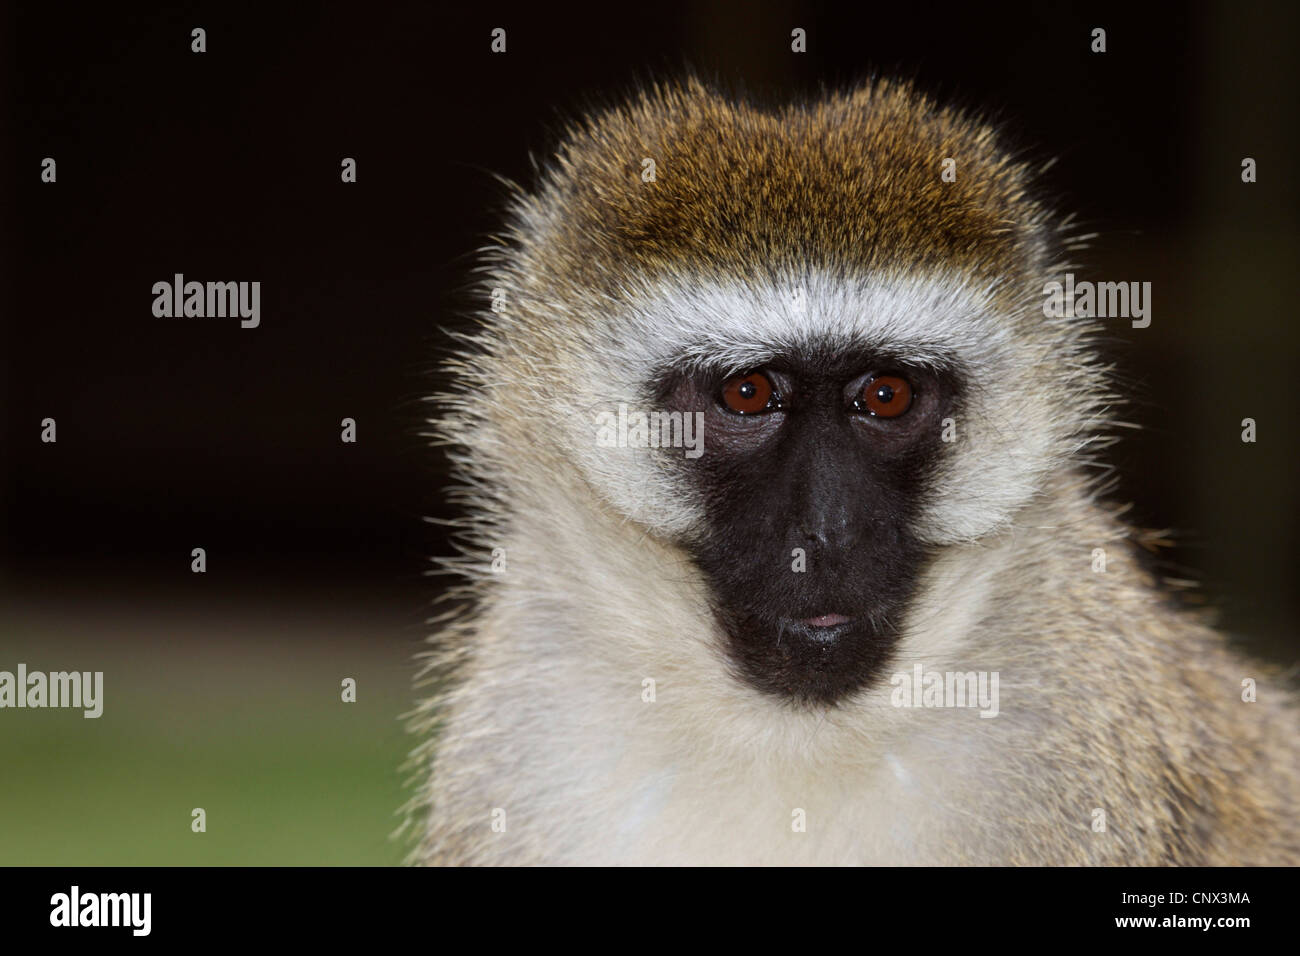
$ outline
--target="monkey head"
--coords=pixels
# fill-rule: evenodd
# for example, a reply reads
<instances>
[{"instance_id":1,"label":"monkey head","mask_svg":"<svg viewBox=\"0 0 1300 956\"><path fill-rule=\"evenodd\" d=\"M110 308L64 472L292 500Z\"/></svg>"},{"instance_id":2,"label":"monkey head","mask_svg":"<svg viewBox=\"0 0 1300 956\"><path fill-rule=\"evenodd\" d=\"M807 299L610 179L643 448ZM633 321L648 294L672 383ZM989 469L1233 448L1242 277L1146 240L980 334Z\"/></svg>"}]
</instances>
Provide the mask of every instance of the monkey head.
<instances>
[{"instance_id":1,"label":"monkey head","mask_svg":"<svg viewBox=\"0 0 1300 956\"><path fill-rule=\"evenodd\" d=\"M510 407L576 475L614 524L629 525L686 553L708 596L709 631L736 679L798 707L834 704L878 680L917 610L921 572L939 554L1003 530L1053 473L1080 460L1110 402L1103 371L1090 350L1088 323L1044 316L1043 285L1059 269L1060 240L1023 164L1004 151L989 125L938 106L907 86L878 81L848 93L770 110L727 98L692 81L648 91L570 131L533 193L516 197L506 242L492 260L486 281L509 301L483 365L510 369L508 384L480 375L479 386L530 398ZM629 412L688 417L703 426L700 452L594 441L593 417ZM525 484L528 456L499 465Z\"/></svg>"}]
</instances>

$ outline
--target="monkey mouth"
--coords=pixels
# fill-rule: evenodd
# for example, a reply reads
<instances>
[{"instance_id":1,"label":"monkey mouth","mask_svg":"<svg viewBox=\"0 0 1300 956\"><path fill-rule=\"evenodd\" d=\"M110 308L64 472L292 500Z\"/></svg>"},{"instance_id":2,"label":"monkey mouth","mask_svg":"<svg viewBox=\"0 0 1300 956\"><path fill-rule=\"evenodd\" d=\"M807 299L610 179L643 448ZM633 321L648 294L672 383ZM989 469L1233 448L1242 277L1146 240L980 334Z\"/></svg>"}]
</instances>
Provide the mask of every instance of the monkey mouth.
<instances>
[{"instance_id":1,"label":"monkey mouth","mask_svg":"<svg viewBox=\"0 0 1300 956\"><path fill-rule=\"evenodd\" d=\"M836 613L830 613L814 617L801 619L798 623L816 628L829 628L848 623L852 620L847 616Z\"/></svg>"},{"instance_id":2,"label":"monkey mouth","mask_svg":"<svg viewBox=\"0 0 1300 956\"><path fill-rule=\"evenodd\" d=\"M742 608L730 609L714 608L730 655L744 681L760 690L798 704L817 706L832 705L879 679L889 659L897 635L893 627L880 616L865 608L851 615L840 612L849 609L839 602L841 610L825 612L826 606L796 609L793 615L769 614Z\"/></svg>"},{"instance_id":3,"label":"monkey mouth","mask_svg":"<svg viewBox=\"0 0 1300 956\"><path fill-rule=\"evenodd\" d=\"M845 615L833 613L799 619L783 618L777 622L778 634L778 641L783 637L793 637L818 645L828 645L837 642L853 631L853 619Z\"/></svg>"}]
</instances>

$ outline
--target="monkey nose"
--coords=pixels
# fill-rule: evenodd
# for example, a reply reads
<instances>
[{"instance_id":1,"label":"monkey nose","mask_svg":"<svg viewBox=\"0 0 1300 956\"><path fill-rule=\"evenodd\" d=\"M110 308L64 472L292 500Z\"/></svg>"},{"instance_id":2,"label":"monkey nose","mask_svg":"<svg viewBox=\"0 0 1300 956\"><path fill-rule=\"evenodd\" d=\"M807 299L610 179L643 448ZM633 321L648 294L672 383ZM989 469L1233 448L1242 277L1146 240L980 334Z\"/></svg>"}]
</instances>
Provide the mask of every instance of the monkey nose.
<instances>
[{"instance_id":1,"label":"monkey nose","mask_svg":"<svg viewBox=\"0 0 1300 956\"><path fill-rule=\"evenodd\" d=\"M827 536L823 529L818 528L804 527L800 531L803 540L816 545L820 548L825 549L828 543Z\"/></svg>"}]
</instances>

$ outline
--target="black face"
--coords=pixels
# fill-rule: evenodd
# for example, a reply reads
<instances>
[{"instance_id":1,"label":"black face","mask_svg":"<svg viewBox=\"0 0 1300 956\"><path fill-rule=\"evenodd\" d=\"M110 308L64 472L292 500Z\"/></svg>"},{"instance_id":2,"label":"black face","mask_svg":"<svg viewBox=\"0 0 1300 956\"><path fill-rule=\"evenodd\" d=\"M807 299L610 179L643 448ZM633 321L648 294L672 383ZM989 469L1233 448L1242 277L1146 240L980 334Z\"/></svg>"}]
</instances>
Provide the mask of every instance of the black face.
<instances>
[{"instance_id":1,"label":"black face","mask_svg":"<svg viewBox=\"0 0 1300 956\"><path fill-rule=\"evenodd\" d=\"M907 366L878 355L822 357L792 356L740 375L676 374L663 389L669 409L704 412L705 454L687 464L704 493L708 531L691 544L692 555L711 585L716 614L741 677L760 689L798 702L828 704L867 685L884 672L926 554L912 530L942 448L942 419L954 414L958 396L957 377L941 370Z\"/></svg>"}]
</instances>

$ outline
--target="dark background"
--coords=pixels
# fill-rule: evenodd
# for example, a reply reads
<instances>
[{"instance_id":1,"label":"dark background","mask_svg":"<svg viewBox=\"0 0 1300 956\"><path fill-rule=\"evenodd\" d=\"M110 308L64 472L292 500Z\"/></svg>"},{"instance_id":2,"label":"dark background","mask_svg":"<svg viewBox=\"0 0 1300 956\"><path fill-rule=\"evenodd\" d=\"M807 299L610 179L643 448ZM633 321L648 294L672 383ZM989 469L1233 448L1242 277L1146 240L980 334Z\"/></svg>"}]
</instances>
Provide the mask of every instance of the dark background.
<instances>
[{"instance_id":1,"label":"dark background","mask_svg":"<svg viewBox=\"0 0 1300 956\"><path fill-rule=\"evenodd\" d=\"M1296 659L1298 416L1291 392L1299 338L1292 296L1299 250L1300 192L1296 179L1297 5L909 4L657 3L565 8L542 4L257 6L32 4L6 10L4 35L3 276L0 605L11 607L1 668L61 647L108 655L137 641L144 657L174 651L185 700L215 699L214 672L242 687L260 653L289 660L264 706L283 709L287 685L319 665L324 695L337 699L337 673L370 675L385 688L374 719L392 721L409 702L410 659L439 581L422 576L441 539L443 463L419 433L446 327L462 323L473 251L494 228L503 192L493 173L524 182L575 110L685 66L771 99L852 82L875 70L912 76L923 89L997 115L1012 141L1057 162L1044 179L1048 194L1098 236L1078 277L1154 283L1152 326L1108 325L1140 431L1113 452L1136 523L1176 531L1163 570L1204 583L1195 598L1220 608L1224 624L1258 654L1288 663ZM262 281L262 326L244 331L235 319L155 319L151 285L178 272L188 279ZM123 667L118 682L136 681L142 722L159 708L141 671ZM358 445L338 441L343 416L358 420ZM1242 157L1259 161L1259 183L1240 183ZM191 548L207 548L208 573L189 572ZM489 53L489 32L507 28L508 53ZM1092 27L1107 28L1108 53L1089 52ZM809 53L790 53L790 30L807 29ZM58 444L40 443L40 420L57 419ZM357 159L358 183L340 183L341 158ZM1239 422L1257 419L1259 443L1242 444ZM44 156L57 159L58 184L39 181ZM189 52L193 27L207 29L207 53ZM43 793L31 790L21 813L42 805ZM396 728L386 740L395 754L406 745Z\"/></svg>"}]
</instances>

